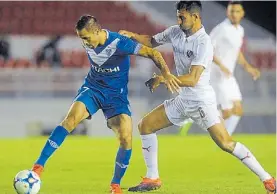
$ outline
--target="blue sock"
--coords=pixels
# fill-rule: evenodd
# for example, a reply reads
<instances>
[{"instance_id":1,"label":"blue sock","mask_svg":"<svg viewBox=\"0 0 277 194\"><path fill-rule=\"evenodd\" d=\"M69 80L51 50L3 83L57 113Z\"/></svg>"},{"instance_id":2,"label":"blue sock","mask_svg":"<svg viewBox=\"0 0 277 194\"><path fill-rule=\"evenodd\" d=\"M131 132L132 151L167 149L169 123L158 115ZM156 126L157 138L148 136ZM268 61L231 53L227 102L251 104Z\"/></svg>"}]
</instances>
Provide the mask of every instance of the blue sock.
<instances>
[{"instance_id":1,"label":"blue sock","mask_svg":"<svg viewBox=\"0 0 277 194\"><path fill-rule=\"evenodd\" d=\"M44 166L46 162L48 159L62 143L66 137L69 133L68 132L65 128L61 126L57 126L52 132L47 141L42 151L40 156L36 162L34 163L39 165Z\"/></svg>"},{"instance_id":2,"label":"blue sock","mask_svg":"<svg viewBox=\"0 0 277 194\"><path fill-rule=\"evenodd\" d=\"M119 149L117 153L115 168L114 175L111 183L116 184L120 184L120 182L125 173L127 168L129 164L130 156L131 158L132 149L128 150L124 150L123 148L119 148Z\"/></svg>"}]
</instances>

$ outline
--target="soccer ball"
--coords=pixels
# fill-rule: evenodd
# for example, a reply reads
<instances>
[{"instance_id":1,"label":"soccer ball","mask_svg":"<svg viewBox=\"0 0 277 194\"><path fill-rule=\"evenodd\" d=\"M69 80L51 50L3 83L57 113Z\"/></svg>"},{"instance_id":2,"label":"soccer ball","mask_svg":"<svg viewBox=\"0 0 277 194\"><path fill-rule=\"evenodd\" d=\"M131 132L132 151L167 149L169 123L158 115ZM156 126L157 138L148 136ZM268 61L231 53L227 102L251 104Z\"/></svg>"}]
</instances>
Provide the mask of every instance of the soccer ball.
<instances>
[{"instance_id":1,"label":"soccer ball","mask_svg":"<svg viewBox=\"0 0 277 194\"><path fill-rule=\"evenodd\" d=\"M24 171L20 171L15 177L14 180L13 185L15 189L18 194L36 194L39 192L41 184L41 181L38 175L34 172L30 170L22 170Z\"/></svg>"}]
</instances>

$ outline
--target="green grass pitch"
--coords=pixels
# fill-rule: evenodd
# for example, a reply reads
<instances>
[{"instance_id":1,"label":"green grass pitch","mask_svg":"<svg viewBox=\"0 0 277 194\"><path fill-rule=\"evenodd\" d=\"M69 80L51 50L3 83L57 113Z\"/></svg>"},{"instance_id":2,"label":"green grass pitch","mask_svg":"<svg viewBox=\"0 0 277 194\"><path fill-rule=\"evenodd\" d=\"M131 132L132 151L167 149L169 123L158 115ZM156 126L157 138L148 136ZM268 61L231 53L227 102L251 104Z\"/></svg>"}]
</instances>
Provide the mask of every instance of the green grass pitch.
<instances>
[{"instance_id":1,"label":"green grass pitch","mask_svg":"<svg viewBox=\"0 0 277 194\"><path fill-rule=\"evenodd\" d=\"M216 146L208 136L201 135L184 137L176 136L159 136L159 167L163 185L161 189L150 193L165 194L261 194L265 193L263 186L257 177L246 168L241 162L230 155L223 152ZM117 142L115 138L99 138L79 137L75 136L67 139L64 144L47 163L46 170L42 177L42 182L41 194L100 194L108 193L109 189L109 185L114 167L114 160L117 149ZM0 194L11 194L15 193L12 186L12 181L16 173L21 170L30 168L40 152L41 149L45 142L46 138L17 139L13 140L3 139L0 140L0 174ZM275 135L240 135L235 137L236 140L242 142L250 148L257 158L270 173L275 176L276 168L276 142ZM126 188L134 185L140 182L140 176L145 176L145 168L140 145L140 141L137 137L134 141L133 153L129 168L122 182L124 193L128 193Z\"/></svg>"}]
</instances>

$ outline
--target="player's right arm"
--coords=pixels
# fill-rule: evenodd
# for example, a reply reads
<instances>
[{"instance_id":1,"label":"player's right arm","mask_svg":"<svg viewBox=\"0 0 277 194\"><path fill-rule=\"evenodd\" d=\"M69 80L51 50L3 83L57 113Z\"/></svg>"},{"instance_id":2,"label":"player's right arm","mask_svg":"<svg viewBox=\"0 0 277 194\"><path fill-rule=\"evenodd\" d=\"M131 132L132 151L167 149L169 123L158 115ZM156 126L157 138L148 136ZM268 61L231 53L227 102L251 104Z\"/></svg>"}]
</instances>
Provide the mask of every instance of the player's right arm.
<instances>
[{"instance_id":1,"label":"player's right arm","mask_svg":"<svg viewBox=\"0 0 277 194\"><path fill-rule=\"evenodd\" d=\"M214 49L216 49L218 43L220 39L222 34L224 33L223 29L222 29L219 24L219 26L217 26L211 31L210 36ZM227 77L230 77L232 74L224 65L216 55L214 55L213 60L214 64L216 64L220 69Z\"/></svg>"},{"instance_id":2,"label":"player's right arm","mask_svg":"<svg viewBox=\"0 0 277 194\"><path fill-rule=\"evenodd\" d=\"M159 33L153 36L147 35L142 35L132 32L124 30L120 30L119 32L120 34L128 37L135 40L140 43L148 47L153 48L154 48L161 45L166 43L170 43L171 41L171 37L172 31L174 27L173 25L162 32Z\"/></svg>"},{"instance_id":3,"label":"player's right arm","mask_svg":"<svg viewBox=\"0 0 277 194\"><path fill-rule=\"evenodd\" d=\"M229 69L225 67L221 61L214 55L213 60L213 61L220 69L223 73L226 73L224 74L228 77L232 76L232 74L229 70Z\"/></svg>"}]
</instances>

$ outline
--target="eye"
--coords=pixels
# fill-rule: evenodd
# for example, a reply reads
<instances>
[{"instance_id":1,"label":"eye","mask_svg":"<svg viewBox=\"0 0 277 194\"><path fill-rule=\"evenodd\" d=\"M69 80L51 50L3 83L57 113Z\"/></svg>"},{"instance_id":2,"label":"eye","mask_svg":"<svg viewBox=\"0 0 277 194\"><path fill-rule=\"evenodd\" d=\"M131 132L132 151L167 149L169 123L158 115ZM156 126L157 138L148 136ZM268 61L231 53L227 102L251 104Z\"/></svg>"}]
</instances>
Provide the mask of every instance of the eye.
<instances>
[{"instance_id":1,"label":"eye","mask_svg":"<svg viewBox=\"0 0 277 194\"><path fill-rule=\"evenodd\" d=\"M185 17L184 16L178 16L178 19L183 20L181 21L185 20Z\"/></svg>"}]
</instances>

